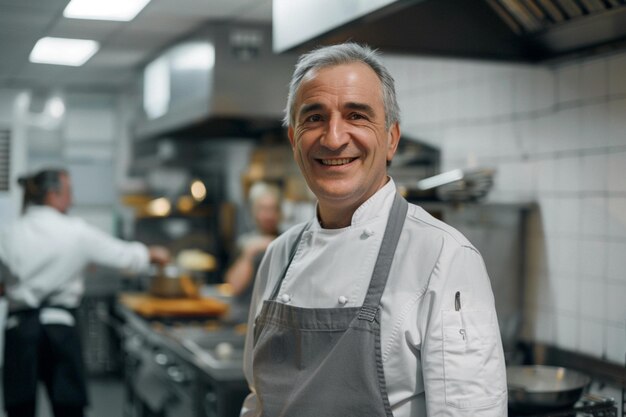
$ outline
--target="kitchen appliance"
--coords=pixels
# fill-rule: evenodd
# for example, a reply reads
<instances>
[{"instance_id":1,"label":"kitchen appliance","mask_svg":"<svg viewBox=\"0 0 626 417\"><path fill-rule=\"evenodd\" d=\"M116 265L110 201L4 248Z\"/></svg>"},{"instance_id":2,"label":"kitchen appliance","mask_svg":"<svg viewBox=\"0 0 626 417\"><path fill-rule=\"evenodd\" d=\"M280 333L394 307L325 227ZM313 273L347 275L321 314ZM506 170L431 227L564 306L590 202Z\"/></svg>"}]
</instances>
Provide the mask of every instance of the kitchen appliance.
<instances>
[{"instance_id":1,"label":"kitchen appliance","mask_svg":"<svg viewBox=\"0 0 626 417\"><path fill-rule=\"evenodd\" d=\"M493 178L495 174L495 170L490 168L477 168L473 169L456 169L426 178L420 180L414 186L418 191L424 192L434 190L436 195L440 200L447 201L476 201L485 198L493 186ZM407 187L407 191L411 191L411 187Z\"/></svg>"},{"instance_id":2,"label":"kitchen appliance","mask_svg":"<svg viewBox=\"0 0 626 417\"><path fill-rule=\"evenodd\" d=\"M125 417L166 417L170 416L185 417L233 417L238 416L242 403L249 390L243 374L242 364L245 329L241 326L232 326L215 319L201 319L197 317L145 318L139 316L120 303L117 311L123 323L121 333L125 367L126 407Z\"/></svg>"},{"instance_id":3,"label":"kitchen appliance","mask_svg":"<svg viewBox=\"0 0 626 417\"><path fill-rule=\"evenodd\" d=\"M196 375L192 367L171 352L161 346L152 339L130 327L126 326L123 347L125 368L124 368L126 399L125 404L125 417L196 417L194 392Z\"/></svg>"},{"instance_id":4,"label":"kitchen appliance","mask_svg":"<svg viewBox=\"0 0 626 417\"><path fill-rule=\"evenodd\" d=\"M137 120L134 135L137 154L145 158L147 149L153 148L152 157L159 158L158 146L151 138L172 138L176 140L184 138L208 139L215 138L261 138L265 133L282 129L283 108L289 82L297 56L289 54L276 55L271 49L272 33L270 25L243 23L238 24L214 22L210 25L204 25L188 38L163 52L145 67L143 97L144 115Z\"/></svg>"},{"instance_id":5,"label":"kitchen appliance","mask_svg":"<svg viewBox=\"0 0 626 417\"><path fill-rule=\"evenodd\" d=\"M590 54L624 47L626 34L626 3L622 0L412 0L371 0L367 2L350 2L351 7L345 7L344 2L331 0L274 0L273 7L274 51L279 52L309 49L316 46L333 44L349 39L394 53L450 56L471 58L538 62L574 54Z\"/></svg>"},{"instance_id":6,"label":"kitchen appliance","mask_svg":"<svg viewBox=\"0 0 626 417\"><path fill-rule=\"evenodd\" d=\"M507 366L508 403L510 408L522 412L547 411L571 407L579 400L584 390L591 381L590 377L574 370L561 367L536 365L532 366Z\"/></svg>"},{"instance_id":7,"label":"kitchen appliance","mask_svg":"<svg viewBox=\"0 0 626 417\"><path fill-rule=\"evenodd\" d=\"M239 415L243 401L249 393L249 388L242 374L242 369L245 334L241 327L211 325L205 326L176 326L172 328L172 336L181 341L187 350L193 354L197 362L206 372L199 372L197 381L198 391L196 407L198 411L198 417L235 417Z\"/></svg>"}]
</instances>

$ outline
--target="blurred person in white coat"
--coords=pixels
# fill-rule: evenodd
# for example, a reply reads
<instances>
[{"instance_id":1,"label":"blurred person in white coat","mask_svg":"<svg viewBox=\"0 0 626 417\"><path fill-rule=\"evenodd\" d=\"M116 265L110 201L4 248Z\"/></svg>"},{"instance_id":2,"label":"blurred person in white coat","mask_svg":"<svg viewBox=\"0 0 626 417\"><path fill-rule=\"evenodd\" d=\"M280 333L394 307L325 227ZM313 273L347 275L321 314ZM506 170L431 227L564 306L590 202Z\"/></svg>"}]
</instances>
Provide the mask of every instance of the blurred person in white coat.
<instances>
[{"instance_id":1,"label":"blurred person in white coat","mask_svg":"<svg viewBox=\"0 0 626 417\"><path fill-rule=\"evenodd\" d=\"M254 279L263 256L268 246L279 234L279 227L281 219L281 191L276 185L265 182L256 182L249 189L248 198L252 215L255 225L255 229L240 236L237 240L237 247L235 259L226 272L224 281L231 285L233 294L235 298L231 308L230 318L235 321L246 321L253 288Z\"/></svg>"},{"instance_id":2,"label":"blurred person in white coat","mask_svg":"<svg viewBox=\"0 0 626 417\"><path fill-rule=\"evenodd\" d=\"M285 120L294 156L307 183L318 199L316 214L308 223L292 227L270 244L257 275L251 307L243 366L251 391L242 408L242 416L325 417L363 416L392 417L503 417L507 415L507 395L504 357L491 285L481 255L462 234L401 197L387 172L400 140L399 112L393 79L375 51L354 42L320 48L300 57L291 81Z\"/></svg>"},{"instance_id":3,"label":"blurred person in white coat","mask_svg":"<svg viewBox=\"0 0 626 417\"><path fill-rule=\"evenodd\" d=\"M162 247L149 247L139 242L127 242L113 237L79 219L66 214L72 203L71 181L67 171L60 169L48 169L20 178L19 182L24 189L23 214L17 221L0 231L0 279L8 305L8 316L6 320L3 379L4 406L9 417L27 417L35 415L37 385L40 380L44 383L56 417L83 416L88 401L79 334L76 325L76 310L79 306L84 291L83 270L88 265L94 263L138 273L148 269L150 262L165 263L169 261L169 251Z\"/></svg>"}]
</instances>

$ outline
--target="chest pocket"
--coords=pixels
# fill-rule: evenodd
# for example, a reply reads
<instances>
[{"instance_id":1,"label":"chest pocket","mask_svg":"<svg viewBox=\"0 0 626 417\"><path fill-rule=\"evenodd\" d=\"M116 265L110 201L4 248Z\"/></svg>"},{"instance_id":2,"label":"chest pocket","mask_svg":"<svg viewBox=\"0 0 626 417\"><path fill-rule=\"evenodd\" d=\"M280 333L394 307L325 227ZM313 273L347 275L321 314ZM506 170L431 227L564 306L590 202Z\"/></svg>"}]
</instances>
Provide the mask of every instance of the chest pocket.
<instances>
[{"instance_id":1,"label":"chest pocket","mask_svg":"<svg viewBox=\"0 0 626 417\"><path fill-rule=\"evenodd\" d=\"M458 408L484 407L495 404L506 391L506 387L497 381L506 380L501 374L505 372L504 368L501 348L495 320L491 312L481 311L443 311L443 348L445 391L446 404Z\"/></svg>"}]
</instances>

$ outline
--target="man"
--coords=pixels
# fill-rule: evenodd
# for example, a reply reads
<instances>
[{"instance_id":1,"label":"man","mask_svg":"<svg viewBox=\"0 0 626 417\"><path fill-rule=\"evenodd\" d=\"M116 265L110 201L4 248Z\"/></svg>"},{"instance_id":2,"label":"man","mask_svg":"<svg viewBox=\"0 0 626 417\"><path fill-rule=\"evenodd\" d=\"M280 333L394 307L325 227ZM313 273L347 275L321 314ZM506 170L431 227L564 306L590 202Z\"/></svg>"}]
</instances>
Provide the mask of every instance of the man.
<instances>
[{"instance_id":1,"label":"man","mask_svg":"<svg viewBox=\"0 0 626 417\"><path fill-rule=\"evenodd\" d=\"M242 411L243 416L386 416L405 417L442 416L507 416L507 404L504 360L490 283L480 254L460 233L399 196L386 168L394 156L400 136L399 115L393 80L375 52L358 44L348 43L319 49L300 57L292 79L285 117L295 158L311 190L318 197L317 214L308 224L290 229L271 244L261 264L252 301L244 367L252 393L245 401Z\"/></svg>"},{"instance_id":2,"label":"man","mask_svg":"<svg viewBox=\"0 0 626 417\"><path fill-rule=\"evenodd\" d=\"M268 246L279 234L279 225L281 218L281 202L280 191L277 186L262 182L258 182L251 186L248 194L256 230L242 235L237 241L237 254L236 258L225 274L225 282L231 285L233 294L235 297L229 311L229 319L236 322L245 322L248 315L253 286L254 278L261 260Z\"/></svg>"},{"instance_id":3,"label":"man","mask_svg":"<svg viewBox=\"0 0 626 417\"><path fill-rule=\"evenodd\" d=\"M149 262L165 263L169 261L169 251L161 247L148 247L138 242L126 242L116 239L76 218L65 215L72 202L70 176L63 170L43 170L32 176L21 178L19 182L24 188L24 214L18 221L0 233L0 280L4 285L9 311L6 323L3 382L4 404L8 416L35 416L37 383L39 379L45 383L55 417L83 416L87 400L79 333L75 326L76 314L84 289L82 271L90 262L137 272L147 269Z\"/></svg>"},{"instance_id":4,"label":"man","mask_svg":"<svg viewBox=\"0 0 626 417\"><path fill-rule=\"evenodd\" d=\"M237 242L238 256L226 273L225 281L232 285L234 295L241 296L249 292L251 296L253 279L263 254L269 245L279 234L279 224L281 219L280 198L280 192L277 187L263 182L258 182L250 187L249 197L252 215L254 219L256 230L242 235ZM247 304L250 301L248 296Z\"/></svg>"}]
</instances>

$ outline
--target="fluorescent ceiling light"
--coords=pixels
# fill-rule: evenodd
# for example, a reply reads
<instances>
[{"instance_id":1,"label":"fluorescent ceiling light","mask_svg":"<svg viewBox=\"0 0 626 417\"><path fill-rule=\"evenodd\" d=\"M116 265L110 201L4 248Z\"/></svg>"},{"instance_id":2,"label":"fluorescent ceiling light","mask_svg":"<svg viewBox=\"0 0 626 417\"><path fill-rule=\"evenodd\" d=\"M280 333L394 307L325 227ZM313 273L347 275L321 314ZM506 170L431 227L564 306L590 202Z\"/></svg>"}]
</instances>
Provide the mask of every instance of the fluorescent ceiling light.
<instances>
[{"instance_id":1,"label":"fluorescent ceiling light","mask_svg":"<svg viewBox=\"0 0 626 417\"><path fill-rule=\"evenodd\" d=\"M147 4L151 0L72 0L66 7L63 13L64 17L70 18L98 20L127 21L134 19L137 15Z\"/></svg>"},{"instance_id":2,"label":"fluorescent ceiling light","mask_svg":"<svg viewBox=\"0 0 626 417\"><path fill-rule=\"evenodd\" d=\"M183 44L176 48L172 52L172 66L175 70L188 71L198 70L203 71L209 70L213 68L215 61L215 50L213 44L206 42L193 42L195 43Z\"/></svg>"},{"instance_id":3,"label":"fluorescent ceiling light","mask_svg":"<svg viewBox=\"0 0 626 417\"><path fill-rule=\"evenodd\" d=\"M91 40L70 39L64 38L45 37L37 41L29 57L30 62L39 63L74 66L80 66L87 62L97 51L100 48L98 42Z\"/></svg>"}]
</instances>

